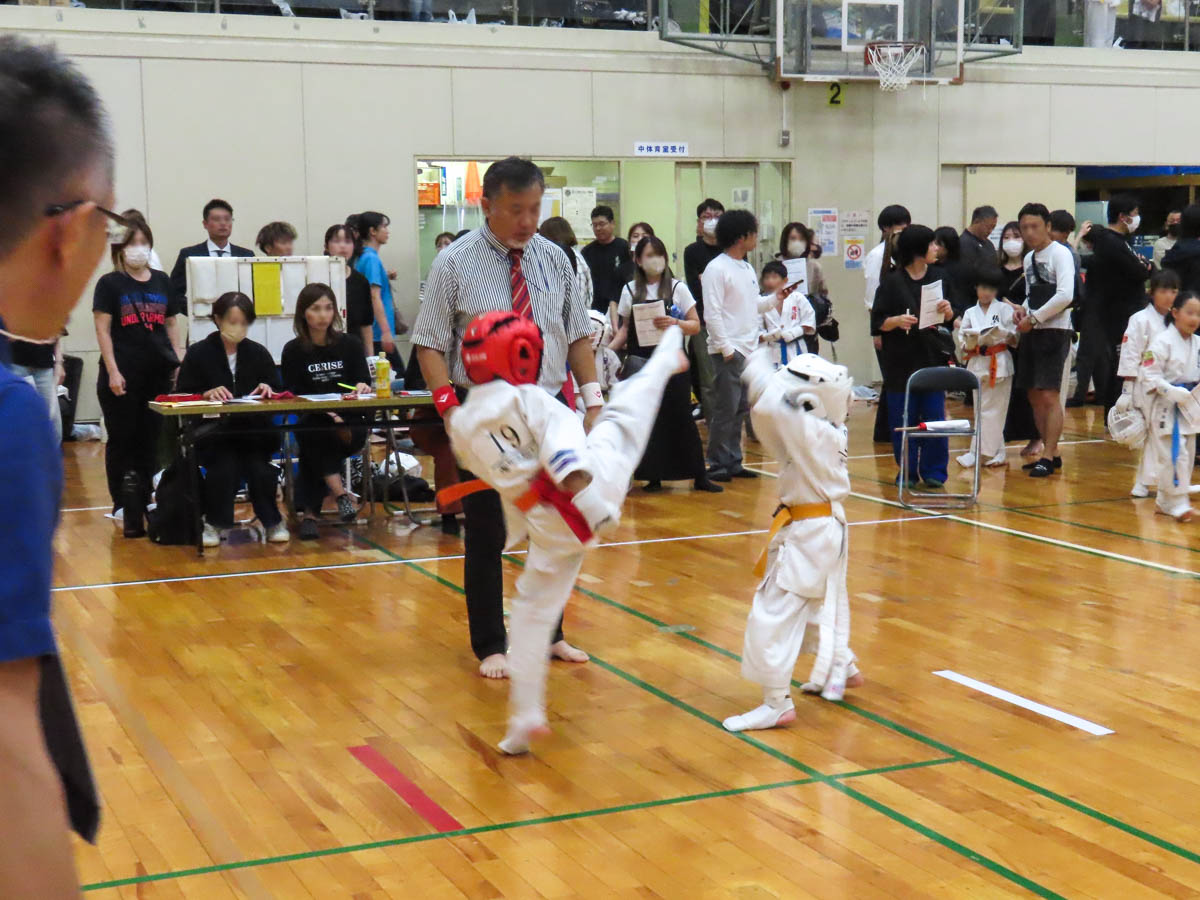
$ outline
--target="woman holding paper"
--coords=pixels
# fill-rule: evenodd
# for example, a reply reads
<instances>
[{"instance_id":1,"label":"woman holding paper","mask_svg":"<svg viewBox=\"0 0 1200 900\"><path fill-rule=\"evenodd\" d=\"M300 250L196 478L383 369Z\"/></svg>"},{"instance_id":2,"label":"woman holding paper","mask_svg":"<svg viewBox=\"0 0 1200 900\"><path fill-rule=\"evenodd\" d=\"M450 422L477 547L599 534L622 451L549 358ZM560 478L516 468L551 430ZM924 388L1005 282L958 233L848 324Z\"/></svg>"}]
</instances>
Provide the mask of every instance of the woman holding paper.
<instances>
[{"instance_id":1,"label":"woman holding paper","mask_svg":"<svg viewBox=\"0 0 1200 900\"><path fill-rule=\"evenodd\" d=\"M656 237L646 235L639 244L639 252L634 258L635 278L623 288L617 310L620 326L610 345L613 350L627 348L629 356L622 375L628 377L637 371L659 343L661 334L669 328L677 325L689 336L699 332L700 324L695 302L685 283L674 277L667 263L668 255L664 243ZM644 456L633 477L648 482L644 490L655 492L662 490L662 480L693 479L694 489L715 493L724 490L709 480L706 471L703 446L691 410L691 381L687 372L675 374L669 381Z\"/></svg>"},{"instance_id":2,"label":"woman holding paper","mask_svg":"<svg viewBox=\"0 0 1200 900\"><path fill-rule=\"evenodd\" d=\"M943 392L916 392L911 397L908 422L904 421L905 396L908 378L919 369L942 363L932 349L927 330L954 319L953 309L942 293L943 271L936 265L937 249L933 230L921 225L913 225L898 234L895 253L896 268L883 277L875 297L871 315L872 334L882 338L881 361L895 460L900 463L901 436L895 429L945 418L945 396ZM948 476L948 443L944 438L909 442L908 470L929 488L943 488Z\"/></svg>"},{"instance_id":3,"label":"woman holding paper","mask_svg":"<svg viewBox=\"0 0 1200 900\"><path fill-rule=\"evenodd\" d=\"M788 284L796 281L797 261L803 260L805 283L801 290L813 310L817 326L824 326L832 313L832 305L822 268L816 256L819 251L814 232L801 222L792 222L785 226L781 234L778 258L789 270ZM805 334L804 339L808 352L819 353L819 341L816 334Z\"/></svg>"},{"instance_id":4,"label":"woman holding paper","mask_svg":"<svg viewBox=\"0 0 1200 900\"><path fill-rule=\"evenodd\" d=\"M203 496L205 517L202 539L206 548L220 545L220 530L234 526L234 498L243 479L247 485L250 502L270 542L287 542L291 537L275 500L279 471L270 460L279 447L279 436L273 433L246 433L263 425L263 417L242 415L225 419L218 433L201 441L197 447L201 465L205 470ZM277 368L268 348L248 338L246 333L256 317L253 302L243 293L233 292L222 295L213 303L212 318L218 330L189 347L180 369L177 386L179 392L201 394L205 399L224 402L239 398L269 398L281 389Z\"/></svg>"},{"instance_id":5,"label":"woman holding paper","mask_svg":"<svg viewBox=\"0 0 1200 900\"><path fill-rule=\"evenodd\" d=\"M343 393L342 385L353 385L358 393L368 392L370 377L363 348L357 339L344 333L332 290L325 284L309 284L298 296L294 322L295 338L283 348L281 365L283 381L288 390L299 395ZM353 521L357 514L355 504L344 486L340 473L343 461L363 447L367 431L363 413L314 413L301 416L299 424L306 426L329 425L330 419L341 427L295 432L300 452L296 507L302 518L299 535L301 539L312 540L318 537L316 521L327 492L334 495L341 521Z\"/></svg>"}]
</instances>

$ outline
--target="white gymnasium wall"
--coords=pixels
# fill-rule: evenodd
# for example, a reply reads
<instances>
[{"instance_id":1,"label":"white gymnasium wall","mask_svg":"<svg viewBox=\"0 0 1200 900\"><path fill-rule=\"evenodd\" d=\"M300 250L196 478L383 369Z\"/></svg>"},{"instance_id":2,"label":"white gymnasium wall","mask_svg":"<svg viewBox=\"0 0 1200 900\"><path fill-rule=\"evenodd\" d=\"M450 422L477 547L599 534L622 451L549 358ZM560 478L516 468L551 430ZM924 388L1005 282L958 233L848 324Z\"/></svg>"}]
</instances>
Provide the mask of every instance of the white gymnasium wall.
<instances>
[{"instance_id":1,"label":"white gymnasium wall","mask_svg":"<svg viewBox=\"0 0 1200 900\"><path fill-rule=\"evenodd\" d=\"M842 107L827 106L827 86L797 84L784 93L752 65L664 43L651 33L366 22L2 6L0 27L57 42L95 80L112 115L118 143L118 205L142 207L154 227L157 248L169 269L180 246L201 241L200 208L211 196L222 196L235 206L234 241L250 246L260 224L285 218L299 227L298 253L319 252L324 228L350 212L374 207L393 216L385 263L400 272L396 293L411 321L418 283L414 158L419 157L494 157L514 153L546 158L624 158L639 138L687 139L694 158L792 161L792 214L802 218L809 207L878 210L889 202L905 203L918 221L935 225L956 206L955 175L966 165L1196 164L1200 149L1187 111L1200 96L1200 58L1196 54L1032 48L1019 58L970 66L966 85L882 95L872 85L847 84ZM876 375L859 272L844 270L839 256L824 262L843 328L839 356L861 380ZM68 349L88 358L81 418L94 418L95 341L86 302L73 316ZM785 103L792 135L790 148L777 146Z\"/></svg>"}]
</instances>

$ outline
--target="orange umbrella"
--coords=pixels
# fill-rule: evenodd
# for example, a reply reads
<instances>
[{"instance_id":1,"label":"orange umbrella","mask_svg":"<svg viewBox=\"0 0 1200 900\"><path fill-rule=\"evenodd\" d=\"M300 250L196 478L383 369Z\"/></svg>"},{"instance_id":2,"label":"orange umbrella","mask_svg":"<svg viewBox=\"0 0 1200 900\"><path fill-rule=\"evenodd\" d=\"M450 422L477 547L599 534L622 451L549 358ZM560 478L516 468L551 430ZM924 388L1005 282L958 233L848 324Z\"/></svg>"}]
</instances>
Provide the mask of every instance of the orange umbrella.
<instances>
[{"instance_id":1,"label":"orange umbrella","mask_svg":"<svg viewBox=\"0 0 1200 900\"><path fill-rule=\"evenodd\" d=\"M482 186L477 163L474 160L467 163L464 198L468 205L474 205L478 206L481 202L482 196Z\"/></svg>"}]
</instances>

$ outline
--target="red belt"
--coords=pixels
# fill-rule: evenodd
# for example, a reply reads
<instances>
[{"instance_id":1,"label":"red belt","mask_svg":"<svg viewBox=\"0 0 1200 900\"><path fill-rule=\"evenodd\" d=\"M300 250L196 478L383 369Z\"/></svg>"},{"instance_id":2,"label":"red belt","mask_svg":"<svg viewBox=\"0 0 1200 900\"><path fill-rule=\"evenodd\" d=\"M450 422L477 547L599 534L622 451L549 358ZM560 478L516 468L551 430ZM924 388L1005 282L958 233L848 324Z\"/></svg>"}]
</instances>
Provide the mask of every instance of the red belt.
<instances>
[{"instance_id":1,"label":"red belt","mask_svg":"<svg viewBox=\"0 0 1200 900\"><path fill-rule=\"evenodd\" d=\"M544 503L554 508L581 543L589 542L594 536L586 520L573 503L573 495L559 488L545 472L541 470L531 483L529 489L516 500L514 505L522 512L526 512L539 503ZM493 489L481 479L474 479L445 488L437 493L437 502L444 507L474 493Z\"/></svg>"},{"instance_id":2,"label":"red belt","mask_svg":"<svg viewBox=\"0 0 1200 900\"><path fill-rule=\"evenodd\" d=\"M985 355L990 357L989 366L989 387L995 387L997 379L997 359L1000 354L1008 349L1007 344L996 344L983 349L977 349L968 350L967 355L968 360Z\"/></svg>"}]
</instances>

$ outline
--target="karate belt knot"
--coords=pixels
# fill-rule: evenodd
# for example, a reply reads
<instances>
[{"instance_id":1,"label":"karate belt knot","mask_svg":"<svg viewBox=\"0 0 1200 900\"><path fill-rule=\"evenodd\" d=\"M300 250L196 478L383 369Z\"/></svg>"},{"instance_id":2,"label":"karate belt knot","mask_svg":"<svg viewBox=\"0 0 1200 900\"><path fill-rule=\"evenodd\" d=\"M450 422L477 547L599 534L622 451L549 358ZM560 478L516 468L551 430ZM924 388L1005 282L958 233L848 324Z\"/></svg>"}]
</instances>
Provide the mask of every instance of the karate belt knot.
<instances>
[{"instance_id":1,"label":"karate belt knot","mask_svg":"<svg viewBox=\"0 0 1200 900\"><path fill-rule=\"evenodd\" d=\"M1180 417L1178 404L1176 404L1173 413L1172 441L1171 445L1173 477L1173 486L1179 487L1177 464L1182 447L1182 441L1180 429ZM1196 382L1175 383L1174 387L1180 387L1193 391L1200 383Z\"/></svg>"},{"instance_id":2,"label":"karate belt knot","mask_svg":"<svg viewBox=\"0 0 1200 900\"><path fill-rule=\"evenodd\" d=\"M537 504L544 503L554 508L581 543L587 543L595 536L584 517L573 503L573 495L559 488L543 470L531 482L529 489L513 503L521 512L526 513ZM443 508L471 494L495 488L477 478L441 489L437 494L437 501Z\"/></svg>"},{"instance_id":3,"label":"karate belt knot","mask_svg":"<svg viewBox=\"0 0 1200 900\"><path fill-rule=\"evenodd\" d=\"M990 357L989 364L989 379L988 383L989 387L996 387L998 367L997 363L998 355L1008 349L1006 344L997 344L984 348L978 348L967 350L967 357L968 360L981 356L986 356Z\"/></svg>"},{"instance_id":4,"label":"karate belt knot","mask_svg":"<svg viewBox=\"0 0 1200 900\"><path fill-rule=\"evenodd\" d=\"M835 514L831 502L822 502L789 506L781 505L775 515L769 530L766 544L760 554L754 568L755 577L762 578L765 574L770 543L779 531L786 525L794 521L831 517Z\"/></svg>"}]
</instances>

